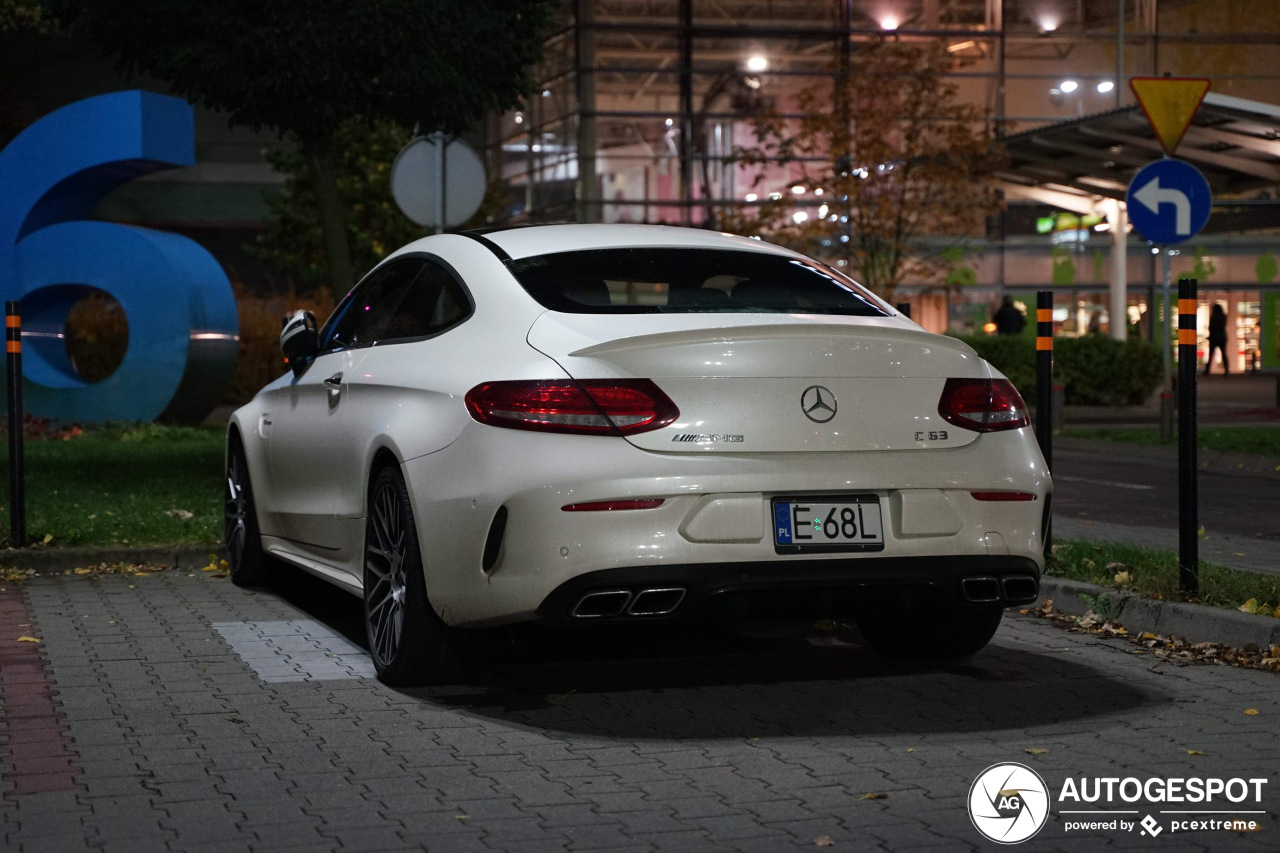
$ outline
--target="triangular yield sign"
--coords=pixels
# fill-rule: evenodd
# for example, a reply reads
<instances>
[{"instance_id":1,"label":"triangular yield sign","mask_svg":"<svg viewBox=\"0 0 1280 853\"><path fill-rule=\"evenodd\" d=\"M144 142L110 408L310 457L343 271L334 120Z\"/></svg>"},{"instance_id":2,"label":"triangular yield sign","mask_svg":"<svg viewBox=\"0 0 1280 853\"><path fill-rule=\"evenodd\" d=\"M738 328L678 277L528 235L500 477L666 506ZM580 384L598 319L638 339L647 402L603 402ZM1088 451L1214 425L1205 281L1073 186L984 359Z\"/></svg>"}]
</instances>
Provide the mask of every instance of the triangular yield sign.
<instances>
[{"instance_id":1,"label":"triangular yield sign","mask_svg":"<svg viewBox=\"0 0 1280 853\"><path fill-rule=\"evenodd\" d=\"M1173 155L1205 95L1210 87L1210 80L1206 78L1135 77L1131 79L1130 86L1143 109L1155 134L1168 155Z\"/></svg>"}]
</instances>

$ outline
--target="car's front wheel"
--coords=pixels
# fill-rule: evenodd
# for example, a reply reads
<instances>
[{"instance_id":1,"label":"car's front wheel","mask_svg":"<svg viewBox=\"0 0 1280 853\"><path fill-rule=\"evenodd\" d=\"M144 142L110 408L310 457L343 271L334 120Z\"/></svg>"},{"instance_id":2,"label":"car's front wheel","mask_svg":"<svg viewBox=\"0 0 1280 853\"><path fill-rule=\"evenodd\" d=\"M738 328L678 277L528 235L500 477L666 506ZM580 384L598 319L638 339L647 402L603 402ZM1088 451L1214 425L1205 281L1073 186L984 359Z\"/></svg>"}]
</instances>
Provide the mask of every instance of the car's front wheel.
<instances>
[{"instance_id":1,"label":"car's front wheel","mask_svg":"<svg viewBox=\"0 0 1280 853\"><path fill-rule=\"evenodd\" d=\"M935 600L902 609L884 608L862 613L857 620L858 627L874 652L883 656L896 659L947 662L962 659L979 651L987 645L1000 625L1004 609L998 606L982 606Z\"/></svg>"},{"instance_id":2,"label":"car's front wheel","mask_svg":"<svg viewBox=\"0 0 1280 853\"><path fill-rule=\"evenodd\" d=\"M232 582L239 586L261 586L266 582L272 561L262 548L246 455L239 436L233 433L230 439L227 452L224 524L224 538Z\"/></svg>"},{"instance_id":3,"label":"car's front wheel","mask_svg":"<svg viewBox=\"0 0 1280 853\"><path fill-rule=\"evenodd\" d=\"M461 678L463 674L460 632L445 625L429 604L423 572L422 556L405 482L398 469L388 467L378 473L370 490L363 575L365 623L370 651L378 676L385 683L399 687L443 683Z\"/></svg>"}]
</instances>

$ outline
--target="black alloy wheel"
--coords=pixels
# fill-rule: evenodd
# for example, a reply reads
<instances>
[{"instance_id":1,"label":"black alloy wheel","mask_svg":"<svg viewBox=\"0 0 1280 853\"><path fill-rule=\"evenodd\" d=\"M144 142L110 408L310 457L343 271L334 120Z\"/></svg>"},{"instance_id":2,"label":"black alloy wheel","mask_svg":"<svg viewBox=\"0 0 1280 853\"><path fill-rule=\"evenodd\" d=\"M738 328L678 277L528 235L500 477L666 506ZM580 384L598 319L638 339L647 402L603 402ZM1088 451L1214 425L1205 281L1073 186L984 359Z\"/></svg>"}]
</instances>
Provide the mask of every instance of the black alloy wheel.
<instances>
[{"instance_id":1,"label":"black alloy wheel","mask_svg":"<svg viewBox=\"0 0 1280 853\"><path fill-rule=\"evenodd\" d=\"M265 583L269 574L271 559L262 548L246 455L239 435L234 433L229 437L226 466L226 484L224 520L224 540L228 556L231 580L238 586L259 586Z\"/></svg>"},{"instance_id":2,"label":"black alloy wheel","mask_svg":"<svg viewBox=\"0 0 1280 853\"><path fill-rule=\"evenodd\" d=\"M366 632L370 651L378 676L386 684L401 686L443 683L463 677L461 632L446 625L430 606L427 596L420 548L405 481L398 468L386 467L377 474L369 494L363 579Z\"/></svg>"}]
</instances>

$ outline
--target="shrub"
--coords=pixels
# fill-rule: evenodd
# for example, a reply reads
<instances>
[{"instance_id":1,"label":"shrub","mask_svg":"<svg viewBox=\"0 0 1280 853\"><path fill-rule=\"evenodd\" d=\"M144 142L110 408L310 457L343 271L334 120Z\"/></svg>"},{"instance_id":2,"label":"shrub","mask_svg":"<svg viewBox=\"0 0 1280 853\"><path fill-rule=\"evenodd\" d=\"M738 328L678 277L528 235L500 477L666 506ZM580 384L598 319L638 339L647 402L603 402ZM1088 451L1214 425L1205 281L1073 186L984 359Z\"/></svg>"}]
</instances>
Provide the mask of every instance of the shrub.
<instances>
[{"instance_id":1,"label":"shrub","mask_svg":"<svg viewBox=\"0 0 1280 853\"><path fill-rule=\"evenodd\" d=\"M237 285L236 296L240 330L240 349L237 361L235 377L223 397L223 403L239 406L253 397L264 385L283 374L286 370L279 346L279 337L283 319L287 313L300 309L312 311L321 325L334 309L334 302L328 291L323 289L305 296L291 294L267 297L256 296Z\"/></svg>"},{"instance_id":2,"label":"shrub","mask_svg":"<svg viewBox=\"0 0 1280 853\"><path fill-rule=\"evenodd\" d=\"M1162 376L1162 361L1158 345L1134 338L1121 342L1102 335L1092 334L1076 338L1059 337L1054 340L1055 381L1064 386L1065 402L1072 405L1097 405L1112 406L1139 405L1157 388ZM1029 405L1036 405L1036 354L1033 336L973 335L959 337L1010 379Z\"/></svg>"}]
</instances>

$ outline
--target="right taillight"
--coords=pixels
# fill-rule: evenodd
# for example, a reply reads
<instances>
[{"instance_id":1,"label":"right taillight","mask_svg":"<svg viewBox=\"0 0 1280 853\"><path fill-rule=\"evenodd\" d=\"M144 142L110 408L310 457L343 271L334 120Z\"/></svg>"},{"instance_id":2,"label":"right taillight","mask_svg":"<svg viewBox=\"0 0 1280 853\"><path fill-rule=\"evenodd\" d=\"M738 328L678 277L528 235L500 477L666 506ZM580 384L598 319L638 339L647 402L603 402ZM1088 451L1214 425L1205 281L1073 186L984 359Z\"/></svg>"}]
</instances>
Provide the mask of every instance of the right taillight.
<instances>
[{"instance_id":1,"label":"right taillight","mask_svg":"<svg viewBox=\"0 0 1280 853\"><path fill-rule=\"evenodd\" d=\"M492 381L478 385L466 394L465 403L474 420L492 426L536 431L579 434L628 435L661 428L673 422L679 415L677 406L649 379L579 380Z\"/></svg>"},{"instance_id":2,"label":"right taillight","mask_svg":"<svg viewBox=\"0 0 1280 853\"><path fill-rule=\"evenodd\" d=\"M1030 424L1029 414L1025 403L1013 385L1006 379L972 379L950 378L945 384L938 408L941 418L956 426L979 432L990 432L1022 428Z\"/></svg>"}]
</instances>

